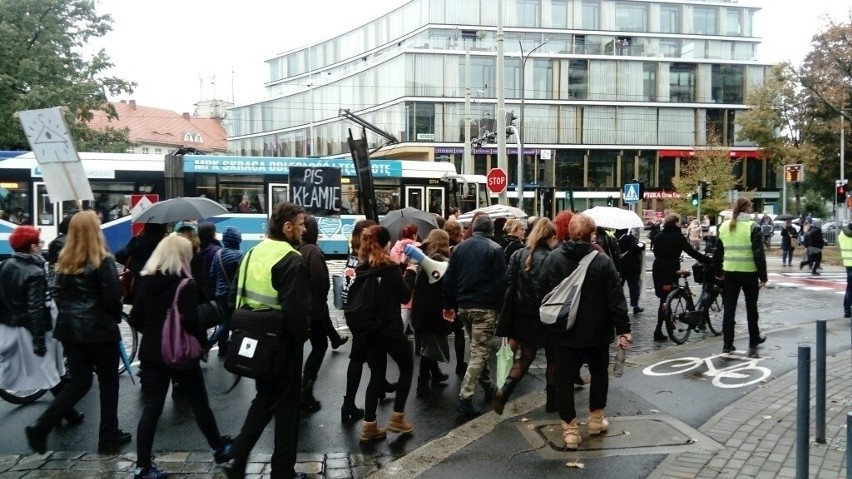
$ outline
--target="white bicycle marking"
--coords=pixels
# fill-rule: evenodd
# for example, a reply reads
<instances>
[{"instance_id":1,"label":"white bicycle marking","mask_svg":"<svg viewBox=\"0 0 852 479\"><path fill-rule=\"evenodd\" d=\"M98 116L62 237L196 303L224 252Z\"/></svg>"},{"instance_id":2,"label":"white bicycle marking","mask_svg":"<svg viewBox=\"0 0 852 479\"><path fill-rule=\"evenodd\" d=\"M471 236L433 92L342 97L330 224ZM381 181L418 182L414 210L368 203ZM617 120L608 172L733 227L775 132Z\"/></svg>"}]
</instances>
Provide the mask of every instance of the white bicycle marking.
<instances>
[{"instance_id":1,"label":"white bicycle marking","mask_svg":"<svg viewBox=\"0 0 852 479\"><path fill-rule=\"evenodd\" d=\"M685 373L704 365L708 368L702 375L712 377L712 385L721 388L738 388L757 383L769 377L771 373L770 369L757 365L763 358L750 358L734 353L726 354L722 353L704 358L690 357L667 359L646 367L642 372L647 376L665 376ZM737 364L721 368L715 367L714 360L719 359L739 361ZM749 373L742 374L747 371L753 371L757 373L757 377L751 377L754 375ZM731 382L727 380L743 380L749 379L743 382Z\"/></svg>"}]
</instances>

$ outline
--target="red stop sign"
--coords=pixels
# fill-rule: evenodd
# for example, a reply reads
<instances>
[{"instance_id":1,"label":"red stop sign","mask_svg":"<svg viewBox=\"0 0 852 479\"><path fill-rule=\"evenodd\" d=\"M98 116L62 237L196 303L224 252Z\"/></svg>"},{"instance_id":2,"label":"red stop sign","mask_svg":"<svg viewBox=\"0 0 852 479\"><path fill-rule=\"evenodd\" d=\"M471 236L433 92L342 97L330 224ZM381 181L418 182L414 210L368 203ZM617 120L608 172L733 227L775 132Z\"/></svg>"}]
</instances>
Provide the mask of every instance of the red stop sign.
<instances>
[{"instance_id":1,"label":"red stop sign","mask_svg":"<svg viewBox=\"0 0 852 479\"><path fill-rule=\"evenodd\" d=\"M507 189L508 179L506 172L501 168L492 168L487 175L487 187L490 192L496 194L502 193Z\"/></svg>"}]
</instances>

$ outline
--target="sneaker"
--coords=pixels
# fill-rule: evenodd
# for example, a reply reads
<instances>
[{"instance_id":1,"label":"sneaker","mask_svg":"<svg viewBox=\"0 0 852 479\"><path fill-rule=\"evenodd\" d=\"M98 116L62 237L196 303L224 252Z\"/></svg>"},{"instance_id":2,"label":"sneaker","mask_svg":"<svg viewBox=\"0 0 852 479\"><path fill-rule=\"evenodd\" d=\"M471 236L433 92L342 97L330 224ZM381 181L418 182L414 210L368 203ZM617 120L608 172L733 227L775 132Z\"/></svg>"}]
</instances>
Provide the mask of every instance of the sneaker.
<instances>
[{"instance_id":1,"label":"sneaker","mask_svg":"<svg viewBox=\"0 0 852 479\"><path fill-rule=\"evenodd\" d=\"M653 340L657 342L665 342L669 339L668 336L660 332L655 331L653 336Z\"/></svg>"},{"instance_id":2,"label":"sneaker","mask_svg":"<svg viewBox=\"0 0 852 479\"><path fill-rule=\"evenodd\" d=\"M217 464L221 464L227 462L232 459L233 439L229 436L222 436L222 446L214 451L214 460Z\"/></svg>"},{"instance_id":3,"label":"sneaker","mask_svg":"<svg viewBox=\"0 0 852 479\"><path fill-rule=\"evenodd\" d=\"M735 351L735 347L732 345L724 345L723 348L723 354L729 354L734 352Z\"/></svg>"},{"instance_id":4,"label":"sneaker","mask_svg":"<svg viewBox=\"0 0 852 479\"><path fill-rule=\"evenodd\" d=\"M153 466L145 469L139 468L134 469L134 479L164 479L168 477L168 473L161 471Z\"/></svg>"},{"instance_id":5,"label":"sneaker","mask_svg":"<svg viewBox=\"0 0 852 479\"><path fill-rule=\"evenodd\" d=\"M767 336L765 335L761 335L763 336L759 336L757 340L751 345L751 347L755 347L762 344L767 340Z\"/></svg>"},{"instance_id":6,"label":"sneaker","mask_svg":"<svg viewBox=\"0 0 852 479\"><path fill-rule=\"evenodd\" d=\"M813 275L818 276L822 274L816 270L813 270L811 273L811 275Z\"/></svg>"},{"instance_id":7,"label":"sneaker","mask_svg":"<svg viewBox=\"0 0 852 479\"><path fill-rule=\"evenodd\" d=\"M462 415L469 416L477 416L482 414L482 410L473 405L471 397L466 399L460 399L456 409L456 411Z\"/></svg>"},{"instance_id":8,"label":"sneaker","mask_svg":"<svg viewBox=\"0 0 852 479\"><path fill-rule=\"evenodd\" d=\"M633 313L634 315L637 314L644 312L644 308L642 308L638 306L634 306L633 309Z\"/></svg>"}]
</instances>

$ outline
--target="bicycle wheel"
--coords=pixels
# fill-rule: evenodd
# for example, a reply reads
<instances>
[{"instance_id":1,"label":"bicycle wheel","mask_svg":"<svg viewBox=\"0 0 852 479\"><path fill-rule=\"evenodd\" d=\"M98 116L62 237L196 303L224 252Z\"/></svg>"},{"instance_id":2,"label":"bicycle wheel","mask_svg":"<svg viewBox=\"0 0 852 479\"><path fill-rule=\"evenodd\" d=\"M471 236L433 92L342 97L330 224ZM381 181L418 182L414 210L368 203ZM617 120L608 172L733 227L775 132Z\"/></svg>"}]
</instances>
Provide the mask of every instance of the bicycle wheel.
<instances>
[{"instance_id":1,"label":"bicycle wheel","mask_svg":"<svg viewBox=\"0 0 852 479\"><path fill-rule=\"evenodd\" d=\"M45 394L49 390L45 389L22 391L4 390L0 388L0 398L1 398L10 403L18 405L22 405L31 403L37 400Z\"/></svg>"},{"instance_id":2,"label":"bicycle wheel","mask_svg":"<svg viewBox=\"0 0 852 479\"><path fill-rule=\"evenodd\" d=\"M128 363L132 363L136 356L138 348L138 332L129 325L129 314L126 312L122 312L122 321L119 325L121 340L128 358ZM127 370L124 362L120 357L118 367L119 376Z\"/></svg>"},{"instance_id":3,"label":"bicycle wheel","mask_svg":"<svg viewBox=\"0 0 852 479\"><path fill-rule=\"evenodd\" d=\"M702 358L690 357L686 357L684 358L677 358L664 360L649 366L643 370L643 374L650 376L666 376L684 373L696 368L705 362Z\"/></svg>"},{"instance_id":4,"label":"bicycle wheel","mask_svg":"<svg viewBox=\"0 0 852 479\"><path fill-rule=\"evenodd\" d=\"M714 289L710 294L709 298L710 298L705 307L705 320L711 332L716 336L722 335L722 323L723 315L722 298L720 292Z\"/></svg>"},{"instance_id":5,"label":"bicycle wheel","mask_svg":"<svg viewBox=\"0 0 852 479\"><path fill-rule=\"evenodd\" d=\"M689 312L695 310L687 297L688 293L681 289L676 289L669 294L666 300L668 315L666 322L667 331L670 338L677 344L683 344L687 339L693 327L686 322L685 315Z\"/></svg>"}]
</instances>

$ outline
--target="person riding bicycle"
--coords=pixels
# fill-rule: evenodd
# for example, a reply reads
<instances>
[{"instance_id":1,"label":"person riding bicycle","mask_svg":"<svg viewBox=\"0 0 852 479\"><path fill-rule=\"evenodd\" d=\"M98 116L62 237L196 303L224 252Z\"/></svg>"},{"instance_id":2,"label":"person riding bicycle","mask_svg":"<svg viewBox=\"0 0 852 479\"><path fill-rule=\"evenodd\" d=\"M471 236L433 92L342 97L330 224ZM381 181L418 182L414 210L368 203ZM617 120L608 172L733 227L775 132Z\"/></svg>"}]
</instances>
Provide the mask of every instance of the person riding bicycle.
<instances>
[{"instance_id":1,"label":"person riding bicycle","mask_svg":"<svg viewBox=\"0 0 852 479\"><path fill-rule=\"evenodd\" d=\"M699 252L691 246L686 238L682 233L679 226L681 218L676 214L668 214L664 220L662 230L655 236L653 251L655 258L652 268L652 276L656 294L660 301L657 324L654 333L654 341L664 342L668 340L668 336L662 332L662 326L668 315L666 304L666 299L677 279L676 273L680 268L680 258L682 253L686 253L698 261L709 264L711 262L711 258Z\"/></svg>"}]
</instances>

